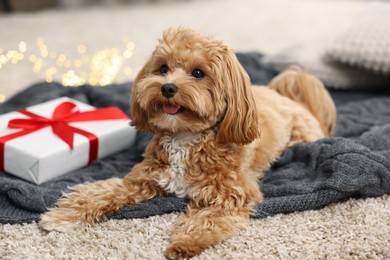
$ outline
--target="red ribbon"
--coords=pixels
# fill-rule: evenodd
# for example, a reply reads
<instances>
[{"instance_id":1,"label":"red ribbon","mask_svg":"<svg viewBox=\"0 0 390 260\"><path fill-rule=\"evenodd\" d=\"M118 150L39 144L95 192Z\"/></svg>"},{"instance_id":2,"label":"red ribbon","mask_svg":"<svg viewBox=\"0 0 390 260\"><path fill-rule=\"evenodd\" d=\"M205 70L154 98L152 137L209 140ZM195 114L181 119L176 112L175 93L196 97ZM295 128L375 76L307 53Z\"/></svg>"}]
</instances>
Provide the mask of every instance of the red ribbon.
<instances>
[{"instance_id":1,"label":"red ribbon","mask_svg":"<svg viewBox=\"0 0 390 260\"><path fill-rule=\"evenodd\" d=\"M72 151L73 149L74 134L79 134L88 138L90 143L89 158L89 163L97 159L98 151L98 139L96 135L75 127L69 125L69 123L74 122L94 121L103 120L124 119L128 119L128 116L116 107L102 108L84 112L80 112L74 103L66 101L57 106L54 111L52 118L46 118L25 110L19 110L19 112L30 117L26 119L14 119L9 122L8 126L11 128L18 128L23 129L18 132L0 137L0 170L4 172L4 159L5 143L11 140L31 133L46 127L51 127L54 134L57 136L67 144Z\"/></svg>"}]
</instances>

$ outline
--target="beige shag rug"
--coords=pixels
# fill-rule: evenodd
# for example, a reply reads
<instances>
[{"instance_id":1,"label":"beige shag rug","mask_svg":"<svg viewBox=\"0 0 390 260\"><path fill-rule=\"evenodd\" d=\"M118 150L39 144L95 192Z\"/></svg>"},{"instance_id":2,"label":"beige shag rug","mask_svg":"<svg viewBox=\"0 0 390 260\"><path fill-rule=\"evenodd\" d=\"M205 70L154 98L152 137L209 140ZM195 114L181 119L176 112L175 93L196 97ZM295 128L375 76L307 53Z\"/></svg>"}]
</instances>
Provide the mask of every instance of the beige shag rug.
<instances>
[{"instance_id":1,"label":"beige shag rug","mask_svg":"<svg viewBox=\"0 0 390 260\"><path fill-rule=\"evenodd\" d=\"M249 228L220 244L208 249L203 254L193 259L390 259L390 196L386 195L378 198L353 199L317 210L275 216L262 219L252 219ZM176 213L143 219L121 220L111 220L87 229L68 234L54 232L48 233L40 229L37 224L15 225L1 225L0 230L0 259L7 259L155 259L164 259L163 253L168 243L169 235L173 224L180 213Z\"/></svg>"}]
</instances>

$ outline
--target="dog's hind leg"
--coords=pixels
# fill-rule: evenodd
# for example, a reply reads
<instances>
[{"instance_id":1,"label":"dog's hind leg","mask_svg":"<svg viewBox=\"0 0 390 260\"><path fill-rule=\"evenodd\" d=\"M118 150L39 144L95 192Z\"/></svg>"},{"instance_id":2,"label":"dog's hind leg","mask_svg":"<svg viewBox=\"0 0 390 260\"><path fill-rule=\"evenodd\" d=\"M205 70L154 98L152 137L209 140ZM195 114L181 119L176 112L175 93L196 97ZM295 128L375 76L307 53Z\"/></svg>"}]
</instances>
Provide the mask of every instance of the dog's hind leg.
<instances>
[{"instance_id":1,"label":"dog's hind leg","mask_svg":"<svg viewBox=\"0 0 390 260\"><path fill-rule=\"evenodd\" d=\"M277 76L270 82L269 87L275 90L280 94L289 98L303 105L318 121L321 129L325 136L331 136L335 133L336 125L336 118L337 118L335 105L329 93L321 81L312 75L297 67L291 67L291 68L283 72Z\"/></svg>"},{"instance_id":2,"label":"dog's hind leg","mask_svg":"<svg viewBox=\"0 0 390 260\"><path fill-rule=\"evenodd\" d=\"M290 135L290 141L288 144L289 147L297 143L308 142L313 142L325 137L317 121L316 120L305 117L296 116L293 122Z\"/></svg>"}]
</instances>

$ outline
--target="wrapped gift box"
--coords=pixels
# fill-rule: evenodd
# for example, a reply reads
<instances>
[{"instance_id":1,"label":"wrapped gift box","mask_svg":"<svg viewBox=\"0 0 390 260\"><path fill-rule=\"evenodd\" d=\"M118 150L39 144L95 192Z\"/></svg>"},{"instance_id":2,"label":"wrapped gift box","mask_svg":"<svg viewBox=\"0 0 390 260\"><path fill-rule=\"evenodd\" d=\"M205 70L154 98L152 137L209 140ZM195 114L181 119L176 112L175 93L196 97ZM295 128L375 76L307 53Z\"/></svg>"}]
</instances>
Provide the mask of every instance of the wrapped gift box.
<instances>
[{"instance_id":1,"label":"wrapped gift box","mask_svg":"<svg viewBox=\"0 0 390 260\"><path fill-rule=\"evenodd\" d=\"M97 109L89 105L64 97L18 111L0 115L0 171L4 171L34 183L40 184L71 171L87 165L93 161L122 150L133 144L136 134L136 130L130 126L128 117L116 107Z\"/></svg>"}]
</instances>

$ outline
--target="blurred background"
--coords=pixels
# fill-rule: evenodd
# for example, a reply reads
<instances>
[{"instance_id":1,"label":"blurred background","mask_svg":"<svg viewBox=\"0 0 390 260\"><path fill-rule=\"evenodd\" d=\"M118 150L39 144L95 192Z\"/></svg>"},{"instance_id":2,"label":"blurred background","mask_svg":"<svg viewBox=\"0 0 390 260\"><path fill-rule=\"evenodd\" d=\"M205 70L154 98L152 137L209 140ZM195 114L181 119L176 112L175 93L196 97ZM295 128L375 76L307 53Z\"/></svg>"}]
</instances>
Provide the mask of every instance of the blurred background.
<instances>
[{"instance_id":1,"label":"blurred background","mask_svg":"<svg viewBox=\"0 0 390 260\"><path fill-rule=\"evenodd\" d=\"M34 83L45 81L50 82L57 81L68 86L76 86L84 84L103 86L113 83L120 83L132 81L136 74L154 48L163 30L171 26L181 26L193 28L222 40L236 50L242 52L253 51L271 55L300 42L307 42L313 39L329 39L347 28L353 20L371 1L355 0L175 0L38 0L31 1L21 0L0 0L0 102L4 102L13 95Z\"/></svg>"}]
</instances>

